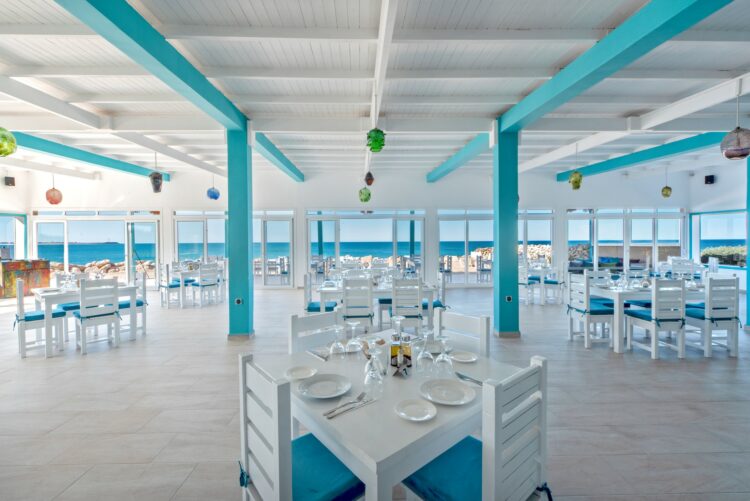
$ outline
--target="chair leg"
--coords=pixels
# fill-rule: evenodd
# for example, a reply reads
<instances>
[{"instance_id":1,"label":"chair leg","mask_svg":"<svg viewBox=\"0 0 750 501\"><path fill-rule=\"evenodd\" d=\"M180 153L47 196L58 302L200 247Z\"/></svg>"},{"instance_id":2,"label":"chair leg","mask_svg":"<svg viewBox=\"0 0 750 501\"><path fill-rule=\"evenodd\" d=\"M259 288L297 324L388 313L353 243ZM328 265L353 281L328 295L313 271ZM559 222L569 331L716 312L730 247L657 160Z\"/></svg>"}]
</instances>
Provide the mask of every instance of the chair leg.
<instances>
[{"instance_id":1,"label":"chair leg","mask_svg":"<svg viewBox=\"0 0 750 501\"><path fill-rule=\"evenodd\" d=\"M685 331L684 327L677 331L676 332L677 340L678 354L678 358L683 359L685 358Z\"/></svg>"},{"instance_id":2,"label":"chair leg","mask_svg":"<svg viewBox=\"0 0 750 501\"><path fill-rule=\"evenodd\" d=\"M87 328L83 322L81 322L80 325L80 338L81 354L86 356L87 352Z\"/></svg>"},{"instance_id":3,"label":"chair leg","mask_svg":"<svg viewBox=\"0 0 750 501\"><path fill-rule=\"evenodd\" d=\"M145 302L141 309L142 332L142 336L146 336L147 328L147 308Z\"/></svg>"},{"instance_id":4,"label":"chair leg","mask_svg":"<svg viewBox=\"0 0 750 501\"><path fill-rule=\"evenodd\" d=\"M738 349L739 326L737 322L735 322L732 327L732 328L727 330L727 336L729 337L731 333L731 340L728 338L727 342L729 349L729 357L737 357Z\"/></svg>"},{"instance_id":5,"label":"chair leg","mask_svg":"<svg viewBox=\"0 0 750 501\"><path fill-rule=\"evenodd\" d=\"M24 322L18 322L18 333L19 353L21 358L26 358L26 331L25 327Z\"/></svg>"},{"instance_id":6,"label":"chair leg","mask_svg":"<svg viewBox=\"0 0 750 501\"><path fill-rule=\"evenodd\" d=\"M573 316L569 314L568 331L568 340L572 342L574 335L574 329L573 324L574 326L574 320Z\"/></svg>"},{"instance_id":7,"label":"chair leg","mask_svg":"<svg viewBox=\"0 0 750 501\"><path fill-rule=\"evenodd\" d=\"M651 358L655 360L659 359L659 334L657 329L652 326L651 335Z\"/></svg>"},{"instance_id":8,"label":"chair leg","mask_svg":"<svg viewBox=\"0 0 750 501\"><path fill-rule=\"evenodd\" d=\"M705 320L704 322L703 331L704 357L712 357L712 325L710 320ZM729 336L729 331L727 331L728 338ZM729 345L729 339L727 340Z\"/></svg>"},{"instance_id":9,"label":"chair leg","mask_svg":"<svg viewBox=\"0 0 750 501\"><path fill-rule=\"evenodd\" d=\"M590 324L591 324L589 316L585 316L584 319L584 345L586 349L590 349L591 347L591 341Z\"/></svg>"},{"instance_id":10,"label":"chair leg","mask_svg":"<svg viewBox=\"0 0 750 501\"><path fill-rule=\"evenodd\" d=\"M115 347L119 347L120 341L120 322L119 318L115 317L114 322L114 345ZM131 333L134 328L134 326L131 326Z\"/></svg>"},{"instance_id":11,"label":"chair leg","mask_svg":"<svg viewBox=\"0 0 750 501\"><path fill-rule=\"evenodd\" d=\"M628 351L632 351L633 323L626 317L625 321L626 339L626 348Z\"/></svg>"}]
</instances>

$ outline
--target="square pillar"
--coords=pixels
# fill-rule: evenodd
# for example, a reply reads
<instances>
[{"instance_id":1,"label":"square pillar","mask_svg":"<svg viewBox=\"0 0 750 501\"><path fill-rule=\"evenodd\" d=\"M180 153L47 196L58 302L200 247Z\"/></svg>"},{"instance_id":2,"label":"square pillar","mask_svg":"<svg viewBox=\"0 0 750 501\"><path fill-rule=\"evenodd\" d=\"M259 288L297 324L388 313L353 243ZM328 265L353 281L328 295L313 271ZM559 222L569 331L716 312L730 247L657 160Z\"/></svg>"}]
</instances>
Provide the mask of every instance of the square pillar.
<instances>
[{"instance_id":1,"label":"square pillar","mask_svg":"<svg viewBox=\"0 0 750 501\"><path fill-rule=\"evenodd\" d=\"M520 337L519 322L517 235L518 207L518 132L500 132L499 121L493 132L496 136L493 157L493 198L494 220L494 260L493 269L494 289L493 294L494 316L494 332L501 337Z\"/></svg>"},{"instance_id":2,"label":"square pillar","mask_svg":"<svg viewBox=\"0 0 750 501\"><path fill-rule=\"evenodd\" d=\"M750 248L750 157L748 157L746 161L746 223L747 227L746 232L746 253L748 248ZM748 319L750 319L750 267L746 256L746 264L745 268L746 272L746 279L745 283L746 295L746 317L743 324L746 331L750 332L750 326L748 326ZM698 253L700 256L700 248Z\"/></svg>"},{"instance_id":3,"label":"square pillar","mask_svg":"<svg viewBox=\"0 0 750 501\"><path fill-rule=\"evenodd\" d=\"M254 288L252 272L252 219L253 215L252 190L252 161L251 150L248 140L248 128L244 130L227 130L228 176L228 217L226 238L228 246L228 280L229 336L248 335L254 334L253 319L253 292Z\"/></svg>"}]
</instances>

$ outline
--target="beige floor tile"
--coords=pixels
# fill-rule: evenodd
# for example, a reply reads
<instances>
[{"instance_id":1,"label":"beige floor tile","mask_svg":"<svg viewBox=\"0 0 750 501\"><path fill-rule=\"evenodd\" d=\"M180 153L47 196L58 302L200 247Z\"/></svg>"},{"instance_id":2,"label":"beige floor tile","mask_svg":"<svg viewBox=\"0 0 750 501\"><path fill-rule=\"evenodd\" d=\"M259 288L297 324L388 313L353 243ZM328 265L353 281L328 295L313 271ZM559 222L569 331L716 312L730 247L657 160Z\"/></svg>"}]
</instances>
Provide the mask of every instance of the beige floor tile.
<instances>
[{"instance_id":1,"label":"beige floor tile","mask_svg":"<svg viewBox=\"0 0 750 501\"><path fill-rule=\"evenodd\" d=\"M232 419L237 413L234 409L212 410L166 410L161 412L152 418L141 430L141 432L168 432L179 433L202 432L224 432L228 430Z\"/></svg>"},{"instance_id":2,"label":"beige floor tile","mask_svg":"<svg viewBox=\"0 0 750 501\"><path fill-rule=\"evenodd\" d=\"M0 466L0 498L4 501L38 501L51 500L71 485L87 471L92 466L86 465L46 465L42 466Z\"/></svg>"},{"instance_id":3,"label":"beige floor tile","mask_svg":"<svg viewBox=\"0 0 750 501\"><path fill-rule=\"evenodd\" d=\"M205 432L195 433L178 433L174 438L156 457L155 462L199 462L232 461L237 459L239 438L239 427L232 431L209 433Z\"/></svg>"},{"instance_id":4,"label":"beige floor tile","mask_svg":"<svg viewBox=\"0 0 750 501\"><path fill-rule=\"evenodd\" d=\"M175 436L174 434L162 433L135 433L125 434L120 433L116 434L94 434L75 437L75 444L69 447L51 460L53 464L96 464L119 463L147 463L153 461L162 450ZM71 435L61 435L60 436L71 437Z\"/></svg>"},{"instance_id":5,"label":"beige floor tile","mask_svg":"<svg viewBox=\"0 0 750 501\"><path fill-rule=\"evenodd\" d=\"M213 463L199 463L174 496L174 501L179 501L232 500L240 501L241 497L241 489L237 481L239 473L237 462L215 462Z\"/></svg>"}]
</instances>

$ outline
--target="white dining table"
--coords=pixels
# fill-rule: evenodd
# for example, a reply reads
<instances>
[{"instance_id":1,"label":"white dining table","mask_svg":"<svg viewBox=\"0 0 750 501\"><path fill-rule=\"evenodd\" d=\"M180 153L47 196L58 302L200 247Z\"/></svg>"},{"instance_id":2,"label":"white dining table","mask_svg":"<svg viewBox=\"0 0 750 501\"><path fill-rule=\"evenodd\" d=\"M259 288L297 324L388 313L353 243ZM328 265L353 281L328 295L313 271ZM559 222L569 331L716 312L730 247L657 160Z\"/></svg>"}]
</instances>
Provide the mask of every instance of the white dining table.
<instances>
[{"instance_id":1,"label":"white dining table","mask_svg":"<svg viewBox=\"0 0 750 501\"><path fill-rule=\"evenodd\" d=\"M176 276L178 278L180 285L180 308L184 308L186 300L186 289L187 283L185 282L189 279L195 279L199 277L200 273L199 269L192 270L184 269L172 269L172 276Z\"/></svg>"},{"instance_id":2,"label":"white dining table","mask_svg":"<svg viewBox=\"0 0 750 501\"><path fill-rule=\"evenodd\" d=\"M260 368L274 378L284 378L285 371L290 367L303 365L317 369L319 374L331 373L346 376L352 383L351 389L343 397L330 399L314 399L299 395L297 381L291 383L292 416L316 437L366 485L365 499L369 501L390 500L393 487L467 436L480 429L482 409L481 387L472 383L465 383L477 392L473 402L459 406L436 405L437 417L427 422L410 422L399 417L394 410L397 403L403 400L421 398L419 388L425 380L414 375L405 378L392 376L393 368L389 368L382 397L360 409L356 409L329 420L322 414L341 403L356 397L364 388L364 361L351 354L343 360L325 362L307 353L287 355L272 355L259 352L252 358ZM481 357L477 362L466 364L454 363L455 369L480 380L491 378L501 380L514 374L522 368ZM388 340L390 331L384 331L380 336Z\"/></svg>"},{"instance_id":3,"label":"white dining table","mask_svg":"<svg viewBox=\"0 0 750 501\"><path fill-rule=\"evenodd\" d=\"M545 278L553 271L552 267L548 266L536 266L528 268L528 276L539 276L540 300L540 305L545 305L547 301Z\"/></svg>"},{"instance_id":4,"label":"white dining table","mask_svg":"<svg viewBox=\"0 0 750 501\"><path fill-rule=\"evenodd\" d=\"M325 286L321 285L317 290L319 294L322 306L328 301L340 302L343 297L343 286ZM423 284L422 291L425 299L427 299L428 309L427 315L429 328L433 328L433 321L434 309L433 305L434 297L437 291L436 285L428 284ZM374 299L385 298L392 298L392 287L389 285L385 287L381 286L373 287L372 291L372 295Z\"/></svg>"},{"instance_id":5,"label":"white dining table","mask_svg":"<svg viewBox=\"0 0 750 501\"><path fill-rule=\"evenodd\" d=\"M632 300L647 300L652 298L652 292L650 288L630 288L599 286L592 286L590 290L590 295L602 297L612 300L614 305L613 326L613 351L619 354L624 352L624 345L623 341L625 332L624 322L625 310L625 302ZM686 289L685 293L686 301L699 301L705 298L704 288L700 287Z\"/></svg>"},{"instance_id":6,"label":"white dining table","mask_svg":"<svg viewBox=\"0 0 750 501\"><path fill-rule=\"evenodd\" d=\"M77 288L70 289L40 288L36 288L31 291L34 296L36 309L45 311L45 327L44 331L45 339L45 348L46 356L50 357L54 356L54 350L52 344L52 322L48 321L52 318L52 311L55 306L64 303L80 301L80 290ZM132 285L118 284L118 291L121 297L128 297L132 306L136 304L138 286ZM137 314L135 308L130 308L130 314L131 336L135 335L136 317Z\"/></svg>"}]
</instances>

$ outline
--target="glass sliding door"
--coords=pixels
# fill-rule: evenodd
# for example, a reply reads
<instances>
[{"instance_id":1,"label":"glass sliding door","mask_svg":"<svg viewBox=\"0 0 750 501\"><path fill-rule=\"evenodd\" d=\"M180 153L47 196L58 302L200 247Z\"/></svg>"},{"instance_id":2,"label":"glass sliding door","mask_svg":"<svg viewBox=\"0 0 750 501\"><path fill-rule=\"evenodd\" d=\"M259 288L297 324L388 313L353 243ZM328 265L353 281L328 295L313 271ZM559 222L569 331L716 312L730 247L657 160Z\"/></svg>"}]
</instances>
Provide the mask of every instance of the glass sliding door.
<instances>
[{"instance_id":1,"label":"glass sliding door","mask_svg":"<svg viewBox=\"0 0 750 501\"><path fill-rule=\"evenodd\" d=\"M264 220L265 229L264 248L265 285L290 285L291 267L291 221L283 220Z\"/></svg>"},{"instance_id":2,"label":"glass sliding door","mask_svg":"<svg viewBox=\"0 0 750 501\"><path fill-rule=\"evenodd\" d=\"M86 271L93 276L100 275L107 277L115 277L125 281L126 277L125 248L126 241L125 222L111 220L69 220L67 224L68 240L68 261L71 269L77 268Z\"/></svg>"},{"instance_id":3,"label":"glass sliding door","mask_svg":"<svg viewBox=\"0 0 750 501\"><path fill-rule=\"evenodd\" d=\"M253 246L252 244L253 252L253 276L255 285L261 285L263 282L263 259L262 232L263 234L262 225L262 220L257 217L253 219L253 234L252 238Z\"/></svg>"},{"instance_id":4,"label":"glass sliding door","mask_svg":"<svg viewBox=\"0 0 750 501\"><path fill-rule=\"evenodd\" d=\"M422 253L422 220L396 220L396 253L398 265L402 270L412 273L421 273Z\"/></svg>"},{"instance_id":5,"label":"glass sliding door","mask_svg":"<svg viewBox=\"0 0 750 501\"><path fill-rule=\"evenodd\" d=\"M661 218L657 220L657 257L658 261L667 261L670 256L682 256L681 239L681 219L671 218Z\"/></svg>"},{"instance_id":6,"label":"glass sliding door","mask_svg":"<svg viewBox=\"0 0 750 501\"><path fill-rule=\"evenodd\" d=\"M23 217L8 215L0 215L0 259L19 259L24 257L25 247L25 226Z\"/></svg>"},{"instance_id":7,"label":"glass sliding door","mask_svg":"<svg viewBox=\"0 0 750 501\"><path fill-rule=\"evenodd\" d=\"M552 220L548 219L529 219L526 221L527 227L527 260L530 262L536 262L547 265L552 265Z\"/></svg>"},{"instance_id":8,"label":"glass sliding door","mask_svg":"<svg viewBox=\"0 0 750 501\"><path fill-rule=\"evenodd\" d=\"M474 220L468 219L468 249L469 255L467 260L468 266L468 272L467 283L492 283L492 273L494 246L493 235L493 220Z\"/></svg>"},{"instance_id":9,"label":"glass sliding door","mask_svg":"<svg viewBox=\"0 0 750 501\"><path fill-rule=\"evenodd\" d=\"M127 222L128 241L127 266L128 274L127 278L129 282L133 280L138 273L145 273L147 285L151 286L155 286L158 279L159 251L158 246L159 238L159 226L157 222Z\"/></svg>"},{"instance_id":10,"label":"glass sliding door","mask_svg":"<svg viewBox=\"0 0 750 501\"><path fill-rule=\"evenodd\" d=\"M747 239L746 214L743 210L742 212L731 212L700 215L699 223L700 245L700 259L702 263L707 263L710 257L716 257L720 265L745 267L747 251L746 246Z\"/></svg>"},{"instance_id":11,"label":"glass sliding door","mask_svg":"<svg viewBox=\"0 0 750 501\"><path fill-rule=\"evenodd\" d=\"M342 270L361 267L370 267L372 263L380 264L395 265L393 258L394 251L393 242L393 219L387 218L341 218L340 223L340 265Z\"/></svg>"},{"instance_id":12,"label":"glass sliding door","mask_svg":"<svg viewBox=\"0 0 750 501\"><path fill-rule=\"evenodd\" d=\"M65 244L65 222L37 222L36 228L37 258L50 261L51 267L53 271L63 271L67 270L67 248Z\"/></svg>"},{"instance_id":13,"label":"glass sliding door","mask_svg":"<svg viewBox=\"0 0 750 501\"><path fill-rule=\"evenodd\" d=\"M222 218L208 218L206 221L206 229L207 255L210 261L214 261L224 259L226 256L226 219Z\"/></svg>"},{"instance_id":14,"label":"glass sliding door","mask_svg":"<svg viewBox=\"0 0 750 501\"><path fill-rule=\"evenodd\" d=\"M631 270L647 270L652 268L653 244L653 219L649 218L634 218L630 220L631 228L629 254L629 265Z\"/></svg>"},{"instance_id":15,"label":"glass sliding door","mask_svg":"<svg viewBox=\"0 0 750 501\"><path fill-rule=\"evenodd\" d=\"M309 263L309 271L312 277L312 282L316 284L323 282L332 269L336 267L336 220L309 220L309 240L310 244L309 253L310 258Z\"/></svg>"},{"instance_id":16,"label":"glass sliding door","mask_svg":"<svg viewBox=\"0 0 750 501\"><path fill-rule=\"evenodd\" d=\"M444 273L446 282L454 284L462 284L466 283L466 262L465 257L467 252L466 245L466 220L462 219L458 220L439 220L440 256L439 270Z\"/></svg>"},{"instance_id":17,"label":"glass sliding door","mask_svg":"<svg viewBox=\"0 0 750 501\"><path fill-rule=\"evenodd\" d=\"M599 269L623 270L624 248L623 225L623 219L598 218L597 221L597 256Z\"/></svg>"},{"instance_id":18,"label":"glass sliding door","mask_svg":"<svg viewBox=\"0 0 750 501\"><path fill-rule=\"evenodd\" d=\"M202 260L204 257L204 239L205 235L204 226L204 221L176 221L177 236L176 240L177 244L177 255L179 261L188 260Z\"/></svg>"},{"instance_id":19,"label":"glass sliding door","mask_svg":"<svg viewBox=\"0 0 750 501\"><path fill-rule=\"evenodd\" d=\"M581 271L585 269L593 269L593 221L589 219L570 219L567 223L567 240L569 271Z\"/></svg>"}]
</instances>

